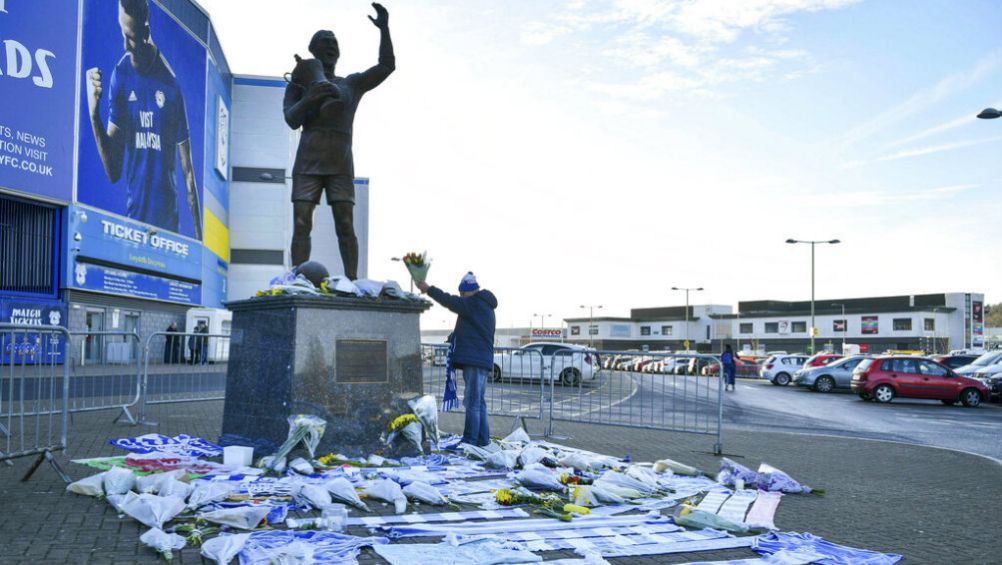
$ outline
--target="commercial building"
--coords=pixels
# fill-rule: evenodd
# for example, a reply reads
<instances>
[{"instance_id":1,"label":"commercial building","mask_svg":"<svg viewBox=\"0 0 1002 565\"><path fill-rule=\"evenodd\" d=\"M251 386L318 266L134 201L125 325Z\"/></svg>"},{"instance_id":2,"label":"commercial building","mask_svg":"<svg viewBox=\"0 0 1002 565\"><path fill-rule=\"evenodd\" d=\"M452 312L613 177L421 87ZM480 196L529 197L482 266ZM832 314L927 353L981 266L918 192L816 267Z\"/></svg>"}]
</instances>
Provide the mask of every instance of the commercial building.
<instances>
[{"instance_id":1,"label":"commercial building","mask_svg":"<svg viewBox=\"0 0 1002 565\"><path fill-rule=\"evenodd\" d=\"M121 19L117 0L34 0L0 3L0 28L5 46L0 61L0 322L66 326L72 331L135 331L144 337L175 322L185 329L186 313L193 308L221 308L226 300L245 298L290 267L287 246L292 237L289 178L298 136L283 121L281 99L285 83L281 78L233 77L209 15L193 0L149 0ZM341 264L330 214L316 214L314 257L339 273ZM359 180L356 210L360 276L367 271L368 181ZM83 360L106 356L107 339L88 340ZM305 50L305 44L289 46L290 53ZM123 36L139 37L123 46Z\"/></svg>"},{"instance_id":2,"label":"commercial building","mask_svg":"<svg viewBox=\"0 0 1002 565\"><path fill-rule=\"evenodd\" d=\"M690 342L690 349L700 351L720 351L725 343L752 351L807 351L810 345L811 303L806 301L756 300L739 302L736 312L730 306L712 305L692 305L687 313L684 307L645 308L633 309L628 317L566 318L567 340L607 350L626 350L677 351L685 348L686 336ZM862 351L878 353L890 350L920 350L928 352L947 352L953 349L982 349L985 345L983 293L957 293L815 300L815 342L818 350L842 351L842 343L858 345Z\"/></svg>"}]
</instances>

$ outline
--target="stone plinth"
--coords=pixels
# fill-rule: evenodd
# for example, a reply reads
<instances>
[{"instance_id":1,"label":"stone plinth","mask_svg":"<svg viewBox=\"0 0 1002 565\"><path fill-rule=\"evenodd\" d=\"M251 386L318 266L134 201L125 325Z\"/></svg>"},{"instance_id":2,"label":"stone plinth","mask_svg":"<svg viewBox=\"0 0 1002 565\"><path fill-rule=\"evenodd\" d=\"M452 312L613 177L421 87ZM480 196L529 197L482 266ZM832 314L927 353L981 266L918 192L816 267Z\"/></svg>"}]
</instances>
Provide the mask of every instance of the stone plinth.
<instances>
[{"instance_id":1,"label":"stone plinth","mask_svg":"<svg viewBox=\"0 0 1002 565\"><path fill-rule=\"evenodd\" d=\"M255 445L255 458L270 453L288 437L288 415L301 413L318 415L328 422L317 455L334 451L352 455L368 454L379 448L379 436L395 416L411 412L406 401L422 394L423 386L419 322L419 315L431 305L425 302L383 299L295 296L270 296L226 303L233 316L221 444Z\"/></svg>"}]
</instances>

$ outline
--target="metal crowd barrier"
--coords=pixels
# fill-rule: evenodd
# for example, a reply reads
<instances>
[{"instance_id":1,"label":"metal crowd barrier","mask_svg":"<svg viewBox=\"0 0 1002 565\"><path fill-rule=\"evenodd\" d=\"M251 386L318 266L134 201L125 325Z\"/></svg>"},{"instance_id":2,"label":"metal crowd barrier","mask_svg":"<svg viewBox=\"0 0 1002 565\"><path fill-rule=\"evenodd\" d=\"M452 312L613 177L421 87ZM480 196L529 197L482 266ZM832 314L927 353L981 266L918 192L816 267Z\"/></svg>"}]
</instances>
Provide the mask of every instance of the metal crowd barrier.
<instances>
[{"instance_id":1,"label":"metal crowd barrier","mask_svg":"<svg viewBox=\"0 0 1002 565\"><path fill-rule=\"evenodd\" d=\"M68 355L71 374L69 405L69 412L83 412L119 408L119 412L114 421L124 418L131 424L137 424L130 410L139 402L141 374L141 353L140 336L134 331L70 331L70 344Z\"/></svg>"},{"instance_id":2,"label":"metal crowd barrier","mask_svg":"<svg viewBox=\"0 0 1002 565\"><path fill-rule=\"evenodd\" d=\"M142 377L140 383L141 398L139 423L152 424L146 420L146 409L147 405L214 400L221 400L225 398L226 377L230 347L230 334L220 334L169 332L155 332L147 338L144 349Z\"/></svg>"},{"instance_id":3,"label":"metal crowd barrier","mask_svg":"<svg viewBox=\"0 0 1002 565\"><path fill-rule=\"evenodd\" d=\"M38 456L21 480L27 481L43 461L48 461L63 480L69 483L70 479L52 456L53 452L65 450L67 445L68 411L68 399L70 395L70 367L65 358L70 335L65 328L53 326L35 326L0 324L0 430L0 461L12 466L12 459L34 455Z\"/></svg>"},{"instance_id":4,"label":"metal crowd barrier","mask_svg":"<svg viewBox=\"0 0 1002 565\"><path fill-rule=\"evenodd\" d=\"M544 357L537 351L528 352L509 347L495 347L494 366L488 377L485 397L488 413L494 415L514 417L513 428L524 419L544 421L546 387L544 365ZM424 393L433 395L441 402L445 391L447 346L443 344L422 344L422 353L424 376ZM462 403L465 386L462 371L456 370L455 375L459 404L457 411L465 411Z\"/></svg>"},{"instance_id":5,"label":"metal crowd barrier","mask_svg":"<svg viewBox=\"0 0 1002 565\"><path fill-rule=\"evenodd\" d=\"M723 379L719 370L720 358L712 355L609 351L590 351L585 353L555 354L545 363L550 375L549 413L546 437L555 437L555 421L565 421L645 428L712 435L716 437L714 453L721 454L722 401Z\"/></svg>"}]
</instances>

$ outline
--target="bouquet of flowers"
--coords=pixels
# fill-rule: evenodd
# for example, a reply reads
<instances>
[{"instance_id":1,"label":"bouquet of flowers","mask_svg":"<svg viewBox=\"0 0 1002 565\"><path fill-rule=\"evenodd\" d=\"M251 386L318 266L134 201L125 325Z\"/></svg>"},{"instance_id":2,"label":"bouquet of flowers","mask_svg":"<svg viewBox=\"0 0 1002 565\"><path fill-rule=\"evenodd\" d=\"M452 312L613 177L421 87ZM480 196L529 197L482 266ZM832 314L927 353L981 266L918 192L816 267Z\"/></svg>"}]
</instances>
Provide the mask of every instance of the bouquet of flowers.
<instances>
[{"instance_id":1,"label":"bouquet of flowers","mask_svg":"<svg viewBox=\"0 0 1002 565\"><path fill-rule=\"evenodd\" d=\"M426 252L419 253L413 252L409 252L403 256L403 262L410 274L413 280L417 282L425 282L430 264L426 257Z\"/></svg>"},{"instance_id":2,"label":"bouquet of flowers","mask_svg":"<svg viewBox=\"0 0 1002 565\"><path fill-rule=\"evenodd\" d=\"M389 432L385 440L387 446L392 445L398 438L402 438L418 452L423 454L422 439L422 425L415 413L400 415L389 424Z\"/></svg>"},{"instance_id":3,"label":"bouquet of flowers","mask_svg":"<svg viewBox=\"0 0 1002 565\"><path fill-rule=\"evenodd\" d=\"M280 472L284 469L286 456L297 446L301 443L307 448L311 458L314 457L314 453L325 431L326 421L317 416L302 414L288 416L289 432L287 439L275 454L259 461L258 466L270 471Z\"/></svg>"}]
</instances>

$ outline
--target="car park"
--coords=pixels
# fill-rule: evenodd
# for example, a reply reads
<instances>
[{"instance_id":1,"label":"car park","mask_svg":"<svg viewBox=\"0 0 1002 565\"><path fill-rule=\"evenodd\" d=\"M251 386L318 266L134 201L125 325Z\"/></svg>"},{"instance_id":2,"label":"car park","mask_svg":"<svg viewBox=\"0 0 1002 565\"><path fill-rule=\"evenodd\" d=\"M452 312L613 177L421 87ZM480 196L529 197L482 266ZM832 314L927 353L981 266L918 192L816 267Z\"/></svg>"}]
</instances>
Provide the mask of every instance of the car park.
<instances>
[{"instance_id":1,"label":"car park","mask_svg":"<svg viewBox=\"0 0 1002 565\"><path fill-rule=\"evenodd\" d=\"M919 357L894 355L863 359L854 370L850 388L864 400L873 400L880 403L888 403L896 397L938 399L948 406L960 401L967 407L975 407L990 397L989 389L981 381L960 375L945 366L928 359Z\"/></svg>"},{"instance_id":2,"label":"car park","mask_svg":"<svg viewBox=\"0 0 1002 565\"><path fill-rule=\"evenodd\" d=\"M766 360L759 372L759 376L772 382L774 385L785 386L790 383L795 372L808 360L809 356L805 355L787 355L775 355Z\"/></svg>"},{"instance_id":3,"label":"car park","mask_svg":"<svg viewBox=\"0 0 1002 565\"><path fill-rule=\"evenodd\" d=\"M566 385L574 386L582 382L594 380L600 371L600 358L595 350L579 345L556 342L535 342L514 350L499 352L494 355L493 380L497 382L507 378L518 379L537 379L542 378L546 380L555 379Z\"/></svg>"},{"instance_id":4,"label":"car park","mask_svg":"<svg viewBox=\"0 0 1002 565\"><path fill-rule=\"evenodd\" d=\"M834 360L826 365L800 368L794 375L792 382L798 386L809 388L818 392L830 392L836 388L851 389L852 372L858 364L868 356L858 355Z\"/></svg>"},{"instance_id":5,"label":"car park","mask_svg":"<svg viewBox=\"0 0 1002 565\"><path fill-rule=\"evenodd\" d=\"M735 356L735 377L756 377L758 373L759 369L758 365L752 361L746 360ZM702 369L703 376L716 376L719 372L720 368L719 363L712 362Z\"/></svg>"}]
</instances>

